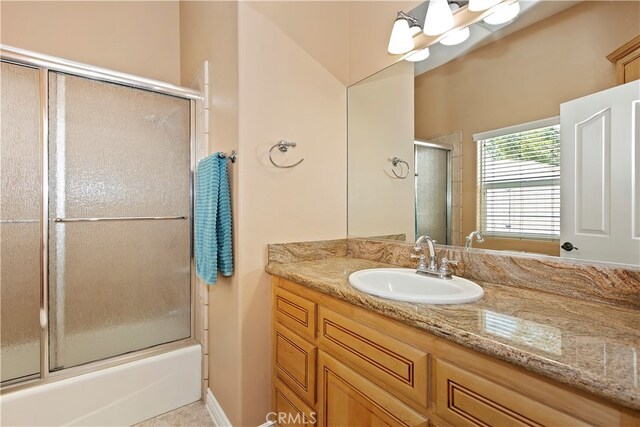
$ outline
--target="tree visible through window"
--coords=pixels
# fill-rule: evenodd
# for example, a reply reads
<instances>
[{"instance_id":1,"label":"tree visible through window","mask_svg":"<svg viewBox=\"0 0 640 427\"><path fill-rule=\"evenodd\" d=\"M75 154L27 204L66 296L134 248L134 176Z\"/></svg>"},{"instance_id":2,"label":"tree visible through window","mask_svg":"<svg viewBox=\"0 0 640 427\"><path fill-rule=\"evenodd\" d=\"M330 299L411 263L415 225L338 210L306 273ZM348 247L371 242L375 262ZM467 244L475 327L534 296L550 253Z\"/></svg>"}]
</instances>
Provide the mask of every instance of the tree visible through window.
<instances>
[{"instance_id":1,"label":"tree visible through window","mask_svg":"<svg viewBox=\"0 0 640 427\"><path fill-rule=\"evenodd\" d=\"M558 117L474 135L474 140L478 142L479 168L479 228L485 235L528 239L558 239L560 231L560 130Z\"/></svg>"}]
</instances>

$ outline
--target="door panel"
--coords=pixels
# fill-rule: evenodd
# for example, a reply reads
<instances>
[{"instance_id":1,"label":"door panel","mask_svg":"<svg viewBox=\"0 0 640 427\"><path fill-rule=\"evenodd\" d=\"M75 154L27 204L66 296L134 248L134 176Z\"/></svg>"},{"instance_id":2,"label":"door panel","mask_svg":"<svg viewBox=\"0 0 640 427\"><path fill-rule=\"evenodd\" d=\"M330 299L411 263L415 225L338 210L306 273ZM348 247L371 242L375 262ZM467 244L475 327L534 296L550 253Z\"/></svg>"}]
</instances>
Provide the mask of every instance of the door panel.
<instances>
[{"instance_id":1,"label":"door panel","mask_svg":"<svg viewBox=\"0 0 640 427\"><path fill-rule=\"evenodd\" d=\"M40 299L40 179L40 148L39 125L40 121L39 102L39 70L3 62L0 65L0 105L0 153L0 284L1 299L0 340L1 380L5 381L39 373L40 368L40 326L39 321Z\"/></svg>"},{"instance_id":2,"label":"door panel","mask_svg":"<svg viewBox=\"0 0 640 427\"><path fill-rule=\"evenodd\" d=\"M50 210L49 296L50 300L50 367L54 370L102 359L180 339L190 337L190 154L190 101L134 88L53 72L49 76Z\"/></svg>"},{"instance_id":3,"label":"door panel","mask_svg":"<svg viewBox=\"0 0 640 427\"><path fill-rule=\"evenodd\" d=\"M561 244L568 241L578 250L568 251L562 248L561 256L574 258L640 265L640 238L638 230L640 226L640 213L638 168L640 164L638 152L640 114L637 109L640 96L640 82L636 81L565 103L561 105Z\"/></svg>"}]
</instances>

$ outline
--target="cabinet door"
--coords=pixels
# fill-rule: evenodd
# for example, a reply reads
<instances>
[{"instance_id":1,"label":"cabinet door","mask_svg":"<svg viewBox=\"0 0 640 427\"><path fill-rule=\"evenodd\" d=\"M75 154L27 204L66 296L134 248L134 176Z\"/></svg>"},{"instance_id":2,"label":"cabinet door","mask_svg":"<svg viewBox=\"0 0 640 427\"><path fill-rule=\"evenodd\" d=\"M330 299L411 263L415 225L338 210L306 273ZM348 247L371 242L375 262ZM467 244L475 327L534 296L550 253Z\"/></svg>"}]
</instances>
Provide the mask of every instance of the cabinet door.
<instances>
[{"instance_id":1,"label":"cabinet door","mask_svg":"<svg viewBox=\"0 0 640 427\"><path fill-rule=\"evenodd\" d=\"M275 377L273 379L273 412L270 417L271 421L275 421L278 426L299 427L315 427L316 423L316 412L293 392L281 381Z\"/></svg>"},{"instance_id":2,"label":"cabinet door","mask_svg":"<svg viewBox=\"0 0 640 427\"><path fill-rule=\"evenodd\" d=\"M319 351L318 366L319 426L348 426L352 427L365 426L428 426L428 418L405 404L389 393L359 375L322 351Z\"/></svg>"},{"instance_id":3,"label":"cabinet door","mask_svg":"<svg viewBox=\"0 0 640 427\"><path fill-rule=\"evenodd\" d=\"M274 370L278 377L282 379L290 388L312 405L315 403L315 385L316 347L287 329L281 325L277 324L274 327L274 336L273 340L274 354Z\"/></svg>"}]
</instances>

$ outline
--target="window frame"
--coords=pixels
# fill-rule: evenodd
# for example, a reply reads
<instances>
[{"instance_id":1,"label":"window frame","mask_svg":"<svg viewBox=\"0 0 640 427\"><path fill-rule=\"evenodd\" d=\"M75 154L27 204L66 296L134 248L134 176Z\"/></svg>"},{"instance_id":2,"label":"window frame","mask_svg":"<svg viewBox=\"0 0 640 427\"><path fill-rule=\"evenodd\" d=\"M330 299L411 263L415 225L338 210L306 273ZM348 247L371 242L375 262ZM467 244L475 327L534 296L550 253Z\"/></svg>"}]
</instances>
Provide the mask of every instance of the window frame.
<instances>
[{"instance_id":1,"label":"window frame","mask_svg":"<svg viewBox=\"0 0 640 427\"><path fill-rule=\"evenodd\" d=\"M557 178L529 180L524 179L510 182L483 182L483 145L478 145L477 150L477 208L476 212L477 218L477 226L484 236L489 237L523 240L556 242L560 240L560 226L557 227L557 233L532 233L491 231L487 230L488 206L486 199L486 189L513 188L528 188L557 186L558 204L560 200L560 169ZM473 134L473 142L480 144L489 139L555 126L560 126L560 116L556 116L548 118L524 123L479 133ZM560 206L557 213L558 225L560 220ZM560 148L560 135L558 131L558 151ZM550 192L556 191L550 188Z\"/></svg>"}]
</instances>

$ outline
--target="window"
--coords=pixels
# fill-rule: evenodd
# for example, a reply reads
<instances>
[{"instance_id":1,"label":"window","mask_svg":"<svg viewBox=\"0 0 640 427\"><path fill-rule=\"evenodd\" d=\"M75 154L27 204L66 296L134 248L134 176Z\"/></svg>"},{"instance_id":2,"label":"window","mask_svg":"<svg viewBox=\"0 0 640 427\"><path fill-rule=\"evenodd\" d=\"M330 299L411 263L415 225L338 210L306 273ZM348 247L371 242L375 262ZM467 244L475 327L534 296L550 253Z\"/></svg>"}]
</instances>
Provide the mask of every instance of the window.
<instances>
[{"instance_id":1,"label":"window","mask_svg":"<svg viewBox=\"0 0 640 427\"><path fill-rule=\"evenodd\" d=\"M474 139L478 144L479 210L478 214L480 231L489 236L545 240L558 240L560 232L560 134L559 117L556 117L474 135Z\"/></svg>"}]
</instances>

